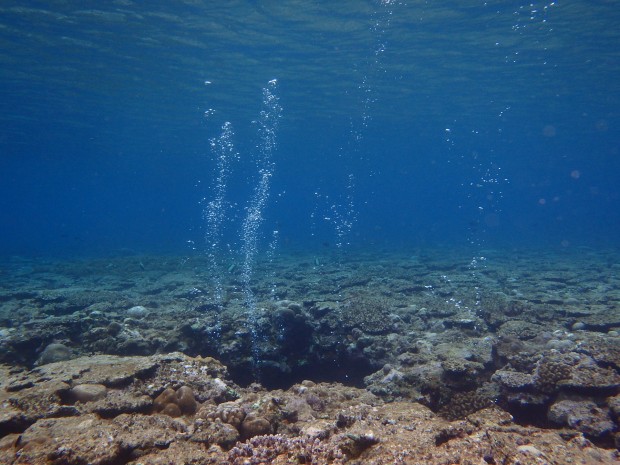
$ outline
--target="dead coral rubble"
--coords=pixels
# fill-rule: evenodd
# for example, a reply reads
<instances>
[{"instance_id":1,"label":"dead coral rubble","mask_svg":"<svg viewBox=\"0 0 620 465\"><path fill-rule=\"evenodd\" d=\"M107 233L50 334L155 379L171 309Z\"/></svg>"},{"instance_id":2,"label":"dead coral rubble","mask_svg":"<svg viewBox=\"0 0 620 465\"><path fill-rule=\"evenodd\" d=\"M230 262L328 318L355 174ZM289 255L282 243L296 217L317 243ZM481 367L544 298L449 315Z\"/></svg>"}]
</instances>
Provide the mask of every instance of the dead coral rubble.
<instances>
[{"instance_id":1,"label":"dead coral rubble","mask_svg":"<svg viewBox=\"0 0 620 465\"><path fill-rule=\"evenodd\" d=\"M426 407L412 401L385 403L368 391L335 384L321 384L305 381L286 390L267 391L256 385L243 389L230 382L225 366L213 359L189 357L179 353L145 357L92 356L41 366L29 371L0 366L0 463L8 465L35 464L66 465L147 464L232 464L236 465L271 464L442 464L453 463L486 464L549 463L613 464L620 460L616 451L594 446L576 429L552 430L517 426L509 414L493 405L457 421L448 421L437 416ZM568 399L556 407L558 419L567 413L573 401Z\"/></svg>"}]
</instances>

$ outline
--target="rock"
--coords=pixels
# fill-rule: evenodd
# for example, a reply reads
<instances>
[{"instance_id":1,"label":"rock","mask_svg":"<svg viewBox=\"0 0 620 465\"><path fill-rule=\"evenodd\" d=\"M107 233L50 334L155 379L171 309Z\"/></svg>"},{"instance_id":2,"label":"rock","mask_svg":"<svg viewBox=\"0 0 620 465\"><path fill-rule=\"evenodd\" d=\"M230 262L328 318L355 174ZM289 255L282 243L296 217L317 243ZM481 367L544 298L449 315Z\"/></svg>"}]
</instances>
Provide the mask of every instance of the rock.
<instances>
[{"instance_id":1,"label":"rock","mask_svg":"<svg viewBox=\"0 0 620 465\"><path fill-rule=\"evenodd\" d=\"M607 399L607 403L612 413L615 417L616 419L620 418L620 394L616 395Z\"/></svg>"},{"instance_id":2,"label":"rock","mask_svg":"<svg viewBox=\"0 0 620 465\"><path fill-rule=\"evenodd\" d=\"M99 400L104 398L107 393L107 389L104 385L100 384L80 384L75 386L70 390L70 394L74 401L78 401L83 403L88 402Z\"/></svg>"},{"instance_id":3,"label":"rock","mask_svg":"<svg viewBox=\"0 0 620 465\"><path fill-rule=\"evenodd\" d=\"M517 451L525 455L529 455L533 457L543 457L544 455L540 450L533 446L529 445L521 445L517 447Z\"/></svg>"},{"instance_id":4,"label":"rock","mask_svg":"<svg viewBox=\"0 0 620 465\"><path fill-rule=\"evenodd\" d=\"M600 407L592 401L588 400L570 400L566 399L555 403L550 408L548 414L549 420L557 424L570 427L592 437L599 438L609 433L614 429L614 425L610 418L608 410Z\"/></svg>"},{"instance_id":5,"label":"rock","mask_svg":"<svg viewBox=\"0 0 620 465\"><path fill-rule=\"evenodd\" d=\"M73 357L71 350L66 346L62 344L58 343L51 343L45 348L37 360L36 365L40 366L56 362L69 360Z\"/></svg>"},{"instance_id":6,"label":"rock","mask_svg":"<svg viewBox=\"0 0 620 465\"><path fill-rule=\"evenodd\" d=\"M603 394L620 390L620 374L611 367L603 367L592 358L588 356L581 354L575 361L570 373L570 378L563 380L559 385L569 388L573 391L580 391L581 393L598 394Z\"/></svg>"},{"instance_id":7,"label":"rock","mask_svg":"<svg viewBox=\"0 0 620 465\"><path fill-rule=\"evenodd\" d=\"M79 463L87 463L95 465L119 462L122 458L123 450L119 441L102 440L98 438L113 438L114 428L108 421L100 419L93 415L87 415L83 417L71 417L40 420L30 427L22 434L17 446L19 450L19 462L40 464L49 463L64 463L71 464L79 462L68 457L80 457Z\"/></svg>"},{"instance_id":8,"label":"rock","mask_svg":"<svg viewBox=\"0 0 620 465\"><path fill-rule=\"evenodd\" d=\"M226 449L230 448L239 440L240 436L239 431L233 426L218 420L214 421L200 422L195 423L194 432L191 437L191 441L208 444L216 444Z\"/></svg>"},{"instance_id":9,"label":"rock","mask_svg":"<svg viewBox=\"0 0 620 465\"><path fill-rule=\"evenodd\" d=\"M134 318L139 318L137 319L143 318L148 315L148 310L143 306L138 305L130 308L126 311L127 315Z\"/></svg>"},{"instance_id":10,"label":"rock","mask_svg":"<svg viewBox=\"0 0 620 465\"><path fill-rule=\"evenodd\" d=\"M582 322L578 321L574 323L573 323L571 327L571 330L576 331L580 330L584 330L586 327L586 325Z\"/></svg>"},{"instance_id":11,"label":"rock","mask_svg":"<svg viewBox=\"0 0 620 465\"><path fill-rule=\"evenodd\" d=\"M19 434L8 434L0 439L0 450L4 450L6 451L11 450L16 446L18 439L19 441L20 436Z\"/></svg>"},{"instance_id":12,"label":"rock","mask_svg":"<svg viewBox=\"0 0 620 465\"><path fill-rule=\"evenodd\" d=\"M347 440L341 444L341 449L349 456L354 458L358 457L367 449L379 443L379 440L371 430L362 434L351 434L347 435Z\"/></svg>"},{"instance_id":13,"label":"rock","mask_svg":"<svg viewBox=\"0 0 620 465\"><path fill-rule=\"evenodd\" d=\"M115 321L112 321L106 328L108 333L112 336L117 336L121 333L123 328L121 324Z\"/></svg>"},{"instance_id":14,"label":"rock","mask_svg":"<svg viewBox=\"0 0 620 465\"><path fill-rule=\"evenodd\" d=\"M267 419L248 414L241 424L240 428L240 432L243 439L247 439L256 436L270 434L272 430L271 425Z\"/></svg>"}]
</instances>

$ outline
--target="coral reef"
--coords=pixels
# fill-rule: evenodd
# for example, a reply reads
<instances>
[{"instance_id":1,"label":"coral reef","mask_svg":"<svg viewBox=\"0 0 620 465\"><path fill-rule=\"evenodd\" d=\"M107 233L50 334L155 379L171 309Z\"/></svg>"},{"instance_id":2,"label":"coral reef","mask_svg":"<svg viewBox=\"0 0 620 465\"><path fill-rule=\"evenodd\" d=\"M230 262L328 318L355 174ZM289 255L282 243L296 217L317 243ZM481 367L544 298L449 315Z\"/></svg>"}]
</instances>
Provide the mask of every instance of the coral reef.
<instances>
[{"instance_id":1,"label":"coral reef","mask_svg":"<svg viewBox=\"0 0 620 465\"><path fill-rule=\"evenodd\" d=\"M607 272L608 253L568 256L521 253L519 260L491 253L484 269L472 274L465 256L427 252L413 256L394 255L345 258L290 256L269 261L269 268L256 268L256 306L251 325L235 268L222 277L223 300L220 306L213 303L202 260L182 261L167 257L147 257L33 264L24 275L22 262L2 264L7 270L0 291L0 403L0 436L7 463L16 463L17 450L24 461L70 463L89 460L101 451L71 444L71 437L53 459L35 455L73 428L84 428L74 439L87 444L90 432L111 433L111 449L118 452L107 463L175 463L176 457L187 457L187 463L241 463L263 455L276 463L289 456L300 462L391 463L433 463L420 455L425 446L434 461L437 446L472 447L472 463L508 463L512 460L544 460L582 448L606 460L620 442L620 323L620 278ZM411 451L404 446L418 439L404 419L414 409L437 434ZM396 424L395 436L406 443L391 442L389 429ZM518 433L520 444L514 448L509 437ZM472 437L485 434L480 450ZM450 460L469 460L454 454ZM605 287L597 284L605 274Z\"/></svg>"},{"instance_id":2,"label":"coral reef","mask_svg":"<svg viewBox=\"0 0 620 465\"><path fill-rule=\"evenodd\" d=\"M234 385L227 377L225 368L214 360L171 354L164 356L137 357L93 356L47 365L45 370L20 371L1 366L0 399L3 407L0 419L0 462L8 465L31 464L68 465L124 463L133 465L166 463L173 464L249 465L293 463L300 464L360 464L531 463L616 463L620 458L616 452L596 446L582 436L613 426L602 410L585 401L564 399L552 408L552 418L572 429L560 432L515 424L511 416L495 406L487 406L461 420L447 421L420 404L411 401L387 403L366 391L337 384L321 384L305 381L286 390L267 391L256 385L245 388ZM105 387L106 396L72 401L65 395L77 387L95 383ZM195 415L188 410L182 415L169 415L164 411L172 404L179 410L193 396L200 398ZM225 400L212 386L220 383L239 395L235 400ZM590 422L575 424L577 416L590 418ZM617 401L613 405L617 416Z\"/></svg>"}]
</instances>

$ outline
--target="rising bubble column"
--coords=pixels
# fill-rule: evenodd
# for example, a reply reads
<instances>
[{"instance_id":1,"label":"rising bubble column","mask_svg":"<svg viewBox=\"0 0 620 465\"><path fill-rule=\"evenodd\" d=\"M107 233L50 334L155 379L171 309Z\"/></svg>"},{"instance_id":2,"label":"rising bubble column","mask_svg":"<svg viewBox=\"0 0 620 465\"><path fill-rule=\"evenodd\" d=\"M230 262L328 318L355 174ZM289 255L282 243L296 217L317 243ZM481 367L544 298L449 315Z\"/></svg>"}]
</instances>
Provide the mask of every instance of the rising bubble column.
<instances>
[{"instance_id":1,"label":"rising bubble column","mask_svg":"<svg viewBox=\"0 0 620 465\"><path fill-rule=\"evenodd\" d=\"M225 199L231 161L238 156L233 144L233 131L231 122L225 122L222 127L220 137L209 139L211 151L216 163L216 177L214 182L212 199L206 205L203 211L203 216L206 223L205 240L207 248L206 252L209 265L209 272L213 287L213 303L219 307L223 305L224 295L222 277L224 270L221 247L224 223L226 216L226 208Z\"/></svg>"},{"instance_id":2,"label":"rising bubble column","mask_svg":"<svg viewBox=\"0 0 620 465\"><path fill-rule=\"evenodd\" d=\"M273 155L277 145L277 131L282 110L276 92L277 82L274 78L263 90L262 110L257 121L259 140L257 164L258 170L258 180L247 208L241 231L242 244L241 249L242 261L241 278L249 328L252 338L252 349L255 366L259 360L260 356L259 346L258 313L255 295L251 288L251 284L258 248L260 227L264 221L264 210L269 197L271 179L274 169Z\"/></svg>"}]
</instances>

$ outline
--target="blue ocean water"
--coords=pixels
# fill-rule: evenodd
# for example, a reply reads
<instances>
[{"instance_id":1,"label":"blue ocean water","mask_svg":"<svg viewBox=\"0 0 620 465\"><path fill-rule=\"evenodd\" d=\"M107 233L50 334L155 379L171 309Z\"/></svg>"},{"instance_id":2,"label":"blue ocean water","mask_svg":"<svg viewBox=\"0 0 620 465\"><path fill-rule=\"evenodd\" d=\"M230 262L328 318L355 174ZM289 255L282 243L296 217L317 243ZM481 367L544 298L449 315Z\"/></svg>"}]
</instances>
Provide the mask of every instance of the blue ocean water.
<instances>
[{"instance_id":1,"label":"blue ocean water","mask_svg":"<svg viewBox=\"0 0 620 465\"><path fill-rule=\"evenodd\" d=\"M209 143L220 138L224 122L232 124L234 153L227 171L221 246L241 250L244 219L260 181L264 143L259 130L265 89L271 89L282 108L268 165L269 183L257 224L259 247L265 252L277 237L277 250L358 249L393 249L426 246L545 247L620 246L620 10L615 2L411 1L380 0L312 1L183 1L173 2L5 1L0 6L0 236L0 256L102 256L132 251L144 253L201 253L206 250L204 209L213 198L217 180L217 158Z\"/></svg>"}]
</instances>

